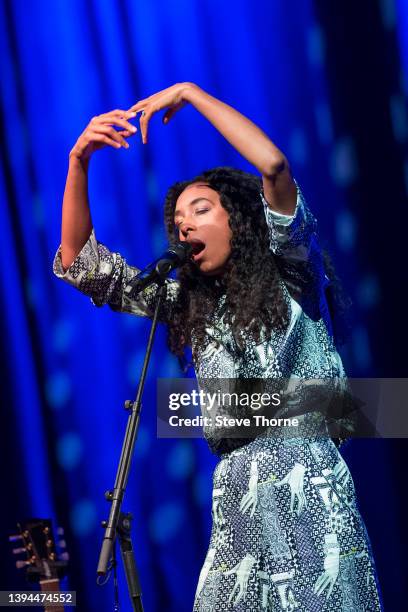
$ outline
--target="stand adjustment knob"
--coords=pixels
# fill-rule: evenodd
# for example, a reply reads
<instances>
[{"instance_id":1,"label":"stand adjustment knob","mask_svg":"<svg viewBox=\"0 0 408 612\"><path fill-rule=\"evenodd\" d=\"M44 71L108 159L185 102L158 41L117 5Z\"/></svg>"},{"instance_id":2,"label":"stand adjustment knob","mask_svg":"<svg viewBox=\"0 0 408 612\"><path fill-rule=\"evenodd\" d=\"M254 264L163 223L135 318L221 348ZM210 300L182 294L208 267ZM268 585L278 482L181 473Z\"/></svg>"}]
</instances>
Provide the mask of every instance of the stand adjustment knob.
<instances>
[{"instance_id":1,"label":"stand adjustment knob","mask_svg":"<svg viewBox=\"0 0 408 612\"><path fill-rule=\"evenodd\" d=\"M125 530L130 530L131 524L131 520L127 517L126 516L123 518L122 525Z\"/></svg>"}]
</instances>

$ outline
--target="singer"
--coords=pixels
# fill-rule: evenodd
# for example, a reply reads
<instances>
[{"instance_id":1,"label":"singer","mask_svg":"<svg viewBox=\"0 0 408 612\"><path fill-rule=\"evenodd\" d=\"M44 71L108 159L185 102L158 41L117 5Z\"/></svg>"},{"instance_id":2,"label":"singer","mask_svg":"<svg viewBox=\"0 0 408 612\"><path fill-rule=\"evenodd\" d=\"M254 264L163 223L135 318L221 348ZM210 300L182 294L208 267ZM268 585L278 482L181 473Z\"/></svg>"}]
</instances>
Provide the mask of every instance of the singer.
<instances>
[{"instance_id":1,"label":"singer","mask_svg":"<svg viewBox=\"0 0 408 612\"><path fill-rule=\"evenodd\" d=\"M140 269L128 264L119 253L114 253L97 240L91 219L87 185L89 158L101 147L125 148L137 129L130 121L139 115L142 143L147 144L149 122L156 113L164 110L163 121L166 125L185 104L192 104L257 171L257 175L224 166L209 170L192 179L174 184L168 191L164 205L165 226L170 243L189 242L193 256L180 267L177 280L166 279L167 297L159 317L167 324L169 349L181 359L190 345L198 378L273 380L278 377L335 381L346 377L337 347L341 339L342 302L338 281L327 255L318 247L317 222L292 174L287 158L252 121L192 83L180 83L139 101L127 111L119 109L93 118L71 150L62 213L62 238L53 265L54 274L89 296L97 307L107 304L114 310L152 317L157 286L151 283L133 298L126 289ZM348 468L331 436L310 435L310 413L302 420L309 434L301 437L260 435L252 440L229 439L208 428L203 428L211 450L221 456L213 476L212 533L206 558L199 577L194 606L194 611L231 612L280 610L293 611L383 610L369 538L357 505L353 481Z\"/></svg>"}]
</instances>

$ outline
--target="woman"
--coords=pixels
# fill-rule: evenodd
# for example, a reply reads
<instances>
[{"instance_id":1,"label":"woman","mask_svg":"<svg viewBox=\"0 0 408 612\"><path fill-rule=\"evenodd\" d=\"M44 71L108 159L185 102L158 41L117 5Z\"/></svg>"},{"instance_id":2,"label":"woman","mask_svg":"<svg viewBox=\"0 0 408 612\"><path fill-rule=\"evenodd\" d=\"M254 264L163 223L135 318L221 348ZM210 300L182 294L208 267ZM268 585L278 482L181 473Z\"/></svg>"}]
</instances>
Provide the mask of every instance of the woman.
<instances>
[{"instance_id":1,"label":"woman","mask_svg":"<svg viewBox=\"0 0 408 612\"><path fill-rule=\"evenodd\" d=\"M54 274L88 294L96 305L108 304L112 309L152 317L157 286L151 286L135 299L129 299L123 290L138 270L96 240L87 199L87 172L90 155L102 146L129 147L127 141L137 130L130 122L141 111L140 122L143 143L147 143L149 122L154 113L165 109L164 124L187 103L192 104L260 174L261 178L230 168L217 168L169 189L165 204L165 221L169 240L188 241L193 247L192 259L182 267L177 280L167 280L167 297L159 316L168 324L170 349L181 358L187 346L192 346L194 366L199 379L262 379L269 382L281 377L299 380L321 379L330 383L345 376L335 343L339 330L333 308L336 284L332 270L320 250L316 233L316 222L291 174L287 158L258 127L234 109L211 96L192 83L177 84L137 103L128 111L120 110L94 117L72 149L63 205L61 245L54 260ZM230 439L210 429L205 432L211 448L221 456L214 473L212 533L208 552L198 583L194 610L222 611L301 610L347 611L382 610L369 539L356 504L354 485L346 465L330 437L317 435L309 414L301 421L306 435L258 436L253 441Z\"/></svg>"}]
</instances>

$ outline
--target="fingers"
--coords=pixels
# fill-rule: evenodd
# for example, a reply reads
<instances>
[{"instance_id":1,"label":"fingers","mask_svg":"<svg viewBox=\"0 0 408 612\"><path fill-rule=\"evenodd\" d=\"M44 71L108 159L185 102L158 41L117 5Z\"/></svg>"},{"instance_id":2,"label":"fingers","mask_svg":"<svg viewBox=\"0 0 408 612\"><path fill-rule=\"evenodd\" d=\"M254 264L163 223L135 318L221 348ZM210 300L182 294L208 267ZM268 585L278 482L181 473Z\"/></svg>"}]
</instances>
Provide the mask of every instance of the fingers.
<instances>
[{"instance_id":1,"label":"fingers","mask_svg":"<svg viewBox=\"0 0 408 612\"><path fill-rule=\"evenodd\" d=\"M116 110L101 114L92 119L99 119L104 121L115 120L127 120L131 118L135 118L137 113L130 109L128 110L124 110L116 109Z\"/></svg>"},{"instance_id":2,"label":"fingers","mask_svg":"<svg viewBox=\"0 0 408 612\"><path fill-rule=\"evenodd\" d=\"M317 580L314 588L314 592L318 595L321 595L330 583L330 579L328 575L324 572Z\"/></svg>"},{"instance_id":3,"label":"fingers","mask_svg":"<svg viewBox=\"0 0 408 612\"><path fill-rule=\"evenodd\" d=\"M128 130L122 130L117 132L119 134L126 138L131 136L135 133Z\"/></svg>"},{"instance_id":4,"label":"fingers","mask_svg":"<svg viewBox=\"0 0 408 612\"><path fill-rule=\"evenodd\" d=\"M292 489L291 493L290 508L291 511L294 511L295 499L295 493Z\"/></svg>"},{"instance_id":5,"label":"fingers","mask_svg":"<svg viewBox=\"0 0 408 612\"><path fill-rule=\"evenodd\" d=\"M299 517L304 508L308 507L307 506L306 498L303 492L302 491L298 493L294 493L293 508L292 507L292 503L291 504L291 508ZM297 508L295 511L295 504L297 500ZM292 498L291 497L291 502L292 502Z\"/></svg>"},{"instance_id":6,"label":"fingers","mask_svg":"<svg viewBox=\"0 0 408 612\"><path fill-rule=\"evenodd\" d=\"M168 109L165 113L163 117L163 124L167 124L174 115L178 111L185 106L186 102L185 101L181 101L181 102Z\"/></svg>"},{"instance_id":7,"label":"fingers","mask_svg":"<svg viewBox=\"0 0 408 612\"><path fill-rule=\"evenodd\" d=\"M88 142L94 142L111 146L118 149L121 148L121 144L115 140L104 134L96 132L89 132Z\"/></svg>"},{"instance_id":8,"label":"fingers","mask_svg":"<svg viewBox=\"0 0 408 612\"><path fill-rule=\"evenodd\" d=\"M140 128L142 136L142 141L145 145L148 140L148 133L149 123L152 116L159 111L166 109L165 113L162 120L164 124L168 123L172 116L187 103L183 98L182 92L183 84L177 84L139 101L130 107L129 111L137 113L141 112L140 121Z\"/></svg>"},{"instance_id":9,"label":"fingers","mask_svg":"<svg viewBox=\"0 0 408 612\"><path fill-rule=\"evenodd\" d=\"M228 600L228 603L232 603L235 595L238 590L239 590L239 586L238 582L236 582L232 590ZM236 601L235 600L234 605L238 602Z\"/></svg>"},{"instance_id":10,"label":"fingers","mask_svg":"<svg viewBox=\"0 0 408 612\"><path fill-rule=\"evenodd\" d=\"M237 572L239 568L239 563L231 569L223 573L226 575L230 575Z\"/></svg>"},{"instance_id":11,"label":"fingers","mask_svg":"<svg viewBox=\"0 0 408 612\"><path fill-rule=\"evenodd\" d=\"M289 479L289 472L283 479L275 483L274 487L279 487L283 485L288 483Z\"/></svg>"},{"instance_id":12,"label":"fingers","mask_svg":"<svg viewBox=\"0 0 408 612\"><path fill-rule=\"evenodd\" d=\"M330 585L330 587L327 593L327 599L329 598L333 590L335 582L333 580Z\"/></svg>"},{"instance_id":13,"label":"fingers","mask_svg":"<svg viewBox=\"0 0 408 612\"><path fill-rule=\"evenodd\" d=\"M149 100L149 98L141 100L140 100L129 109L130 112L134 112L137 113L143 110L144 108L147 104Z\"/></svg>"},{"instance_id":14,"label":"fingers","mask_svg":"<svg viewBox=\"0 0 408 612\"><path fill-rule=\"evenodd\" d=\"M244 596L244 592L243 588L240 588L239 591L238 595L235 600L234 605L235 606L239 603Z\"/></svg>"},{"instance_id":15,"label":"fingers","mask_svg":"<svg viewBox=\"0 0 408 612\"><path fill-rule=\"evenodd\" d=\"M331 579L330 578L329 576L325 575L320 587L318 591L317 592L318 595L323 594L324 592L330 584Z\"/></svg>"},{"instance_id":16,"label":"fingers","mask_svg":"<svg viewBox=\"0 0 408 612\"><path fill-rule=\"evenodd\" d=\"M142 140L143 144L147 144L149 122L151 118L155 113L164 108L168 107L163 117L162 121L166 124L177 111L187 104L187 102L174 97L174 93L169 97L172 88L168 88L136 103L129 110L136 113L141 113L140 120L140 128L142 135Z\"/></svg>"},{"instance_id":17,"label":"fingers","mask_svg":"<svg viewBox=\"0 0 408 612\"><path fill-rule=\"evenodd\" d=\"M246 493L242 498L240 505L240 510L242 511L243 509L247 504L250 494L248 493Z\"/></svg>"},{"instance_id":18,"label":"fingers","mask_svg":"<svg viewBox=\"0 0 408 612\"><path fill-rule=\"evenodd\" d=\"M218 512L218 522L220 526L224 525L224 518L223 513L221 507L219 507Z\"/></svg>"},{"instance_id":19,"label":"fingers","mask_svg":"<svg viewBox=\"0 0 408 612\"><path fill-rule=\"evenodd\" d=\"M113 127L102 125L95 125L90 134L103 134L107 136L112 140L118 143L125 148L129 148L129 145L123 136L117 131Z\"/></svg>"},{"instance_id":20,"label":"fingers","mask_svg":"<svg viewBox=\"0 0 408 612\"><path fill-rule=\"evenodd\" d=\"M157 109L150 104L149 108L145 108L147 105L147 100L141 100L136 104L132 106L129 112L132 112L136 116L137 113L141 112L139 120L140 129L142 137L142 143L147 145L148 128L150 119L156 111Z\"/></svg>"},{"instance_id":21,"label":"fingers","mask_svg":"<svg viewBox=\"0 0 408 612\"><path fill-rule=\"evenodd\" d=\"M298 516L300 515L303 509L307 508L307 504L305 495L303 494L305 493L301 493L298 497L298 507L297 512Z\"/></svg>"},{"instance_id":22,"label":"fingers","mask_svg":"<svg viewBox=\"0 0 408 612\"><path fill-rule=\"evenodd\" d=\"M139 120L139 122L142 138L142 142L143 144L147 144L148 130L149 122L155 111L152 107L148 110L143 110Z\"/></svg>"},{"instance_id":23,"label":"fingers","mask_svg":"<svg viewBox=\"0 0 408 612\"><path fill-rule=\"evenodd\" d=\"M315 584L314 591L317 595L321 595L328 588L326 595L326 599L329 598L333 590L335 582L327 573L323 573L318 579Z\"/></svg>"},{"instance_id":24,"label":"fingers","mask_svg":"<svg viewBox=\"0 0 408 612\"><path fill-rule=\"evenodd\" d=\"M136 113L141 113L139 120L139 122L142 138L142 143L145 144L147 143L148 128L149 122L151 118L156 111L153 107L149 98L139 101L129 109L132 112Z\"/></svg>"},{"instance_id":25,"label":"fingers","mask_svg":"<svg viewBox=\"0 0 408 612\"><path fill-rule=\"evenodd\" d=\"M242 514L244 514L248 511L250 511L249 514L252 519L254 515L256 510L256 499L252 498L248 500L247 500L246 504L242 505L241 505L240 509Z\"/></svg>"},{"instance_id":26,"label":"fingers","mask_svg":"<svg viewBox=\"0 0 408 612\"><path fill-rule=\"evenodd\" d=\"M252 494L251 493L247 493L242 499L240 506L241 513L245 513L251 506L254 503Z\"/></svg>"},{"instance_id":27,"label":"fingers","mask_svg":"<svg viewBox=\"0 0 408 612\"><path fill-rule=\"evenodd\" d=\"M120 127L132 133L136 133L138 128L125 119L115 117L111 117L113 118L103 120L104 124L113 125Z\"/></svg>"},{"instance_id":28,"label":"fingers","mask_svg":"<svg viewBox=\"0 0 408 612\"><path fill-rule=\"evenodd\" d=\"M113 125L122 128L132 134L137 132L137 128L128 120L136 117L136 113L125 111L118 110L114 111L93 117L89 125L92 129L93 128L100 125Z\"/></svg>"},{"instance_id":29,"label":"fingers","mask_svg":"<svg viewBox=\"0 0 408 612\"><path fill-rule=\"evenodd\" d=\"M128 121L136 116L135 112L118 109L115 110L93 117L78 139L72 150L77 157L87 159L97 150L107 146L111 146L115 148L130 148L126 139L133 135L138 129Z\"/></svg>"}]
</instances>

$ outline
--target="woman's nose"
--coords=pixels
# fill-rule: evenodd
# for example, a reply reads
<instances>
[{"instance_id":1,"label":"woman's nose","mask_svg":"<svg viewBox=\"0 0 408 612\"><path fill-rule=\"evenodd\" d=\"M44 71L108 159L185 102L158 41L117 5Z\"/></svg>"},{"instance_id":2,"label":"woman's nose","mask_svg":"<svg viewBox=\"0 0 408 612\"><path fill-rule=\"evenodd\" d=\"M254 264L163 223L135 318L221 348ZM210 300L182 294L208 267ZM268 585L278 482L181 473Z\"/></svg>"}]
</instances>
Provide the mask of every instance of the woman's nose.
<instances>
[{"instance_id":1,"label":"woman's nose","mask_svg":"<svg viewBox=\"0 0 408 612\"><path fill-rule=\"evenodd\" d=\"M179 226L180 235L184 237L185 238L187 238L188 234L190 231L194 231L196 228L194 224L189 220L184 220Z\"/></svg>"}]
</instances>

